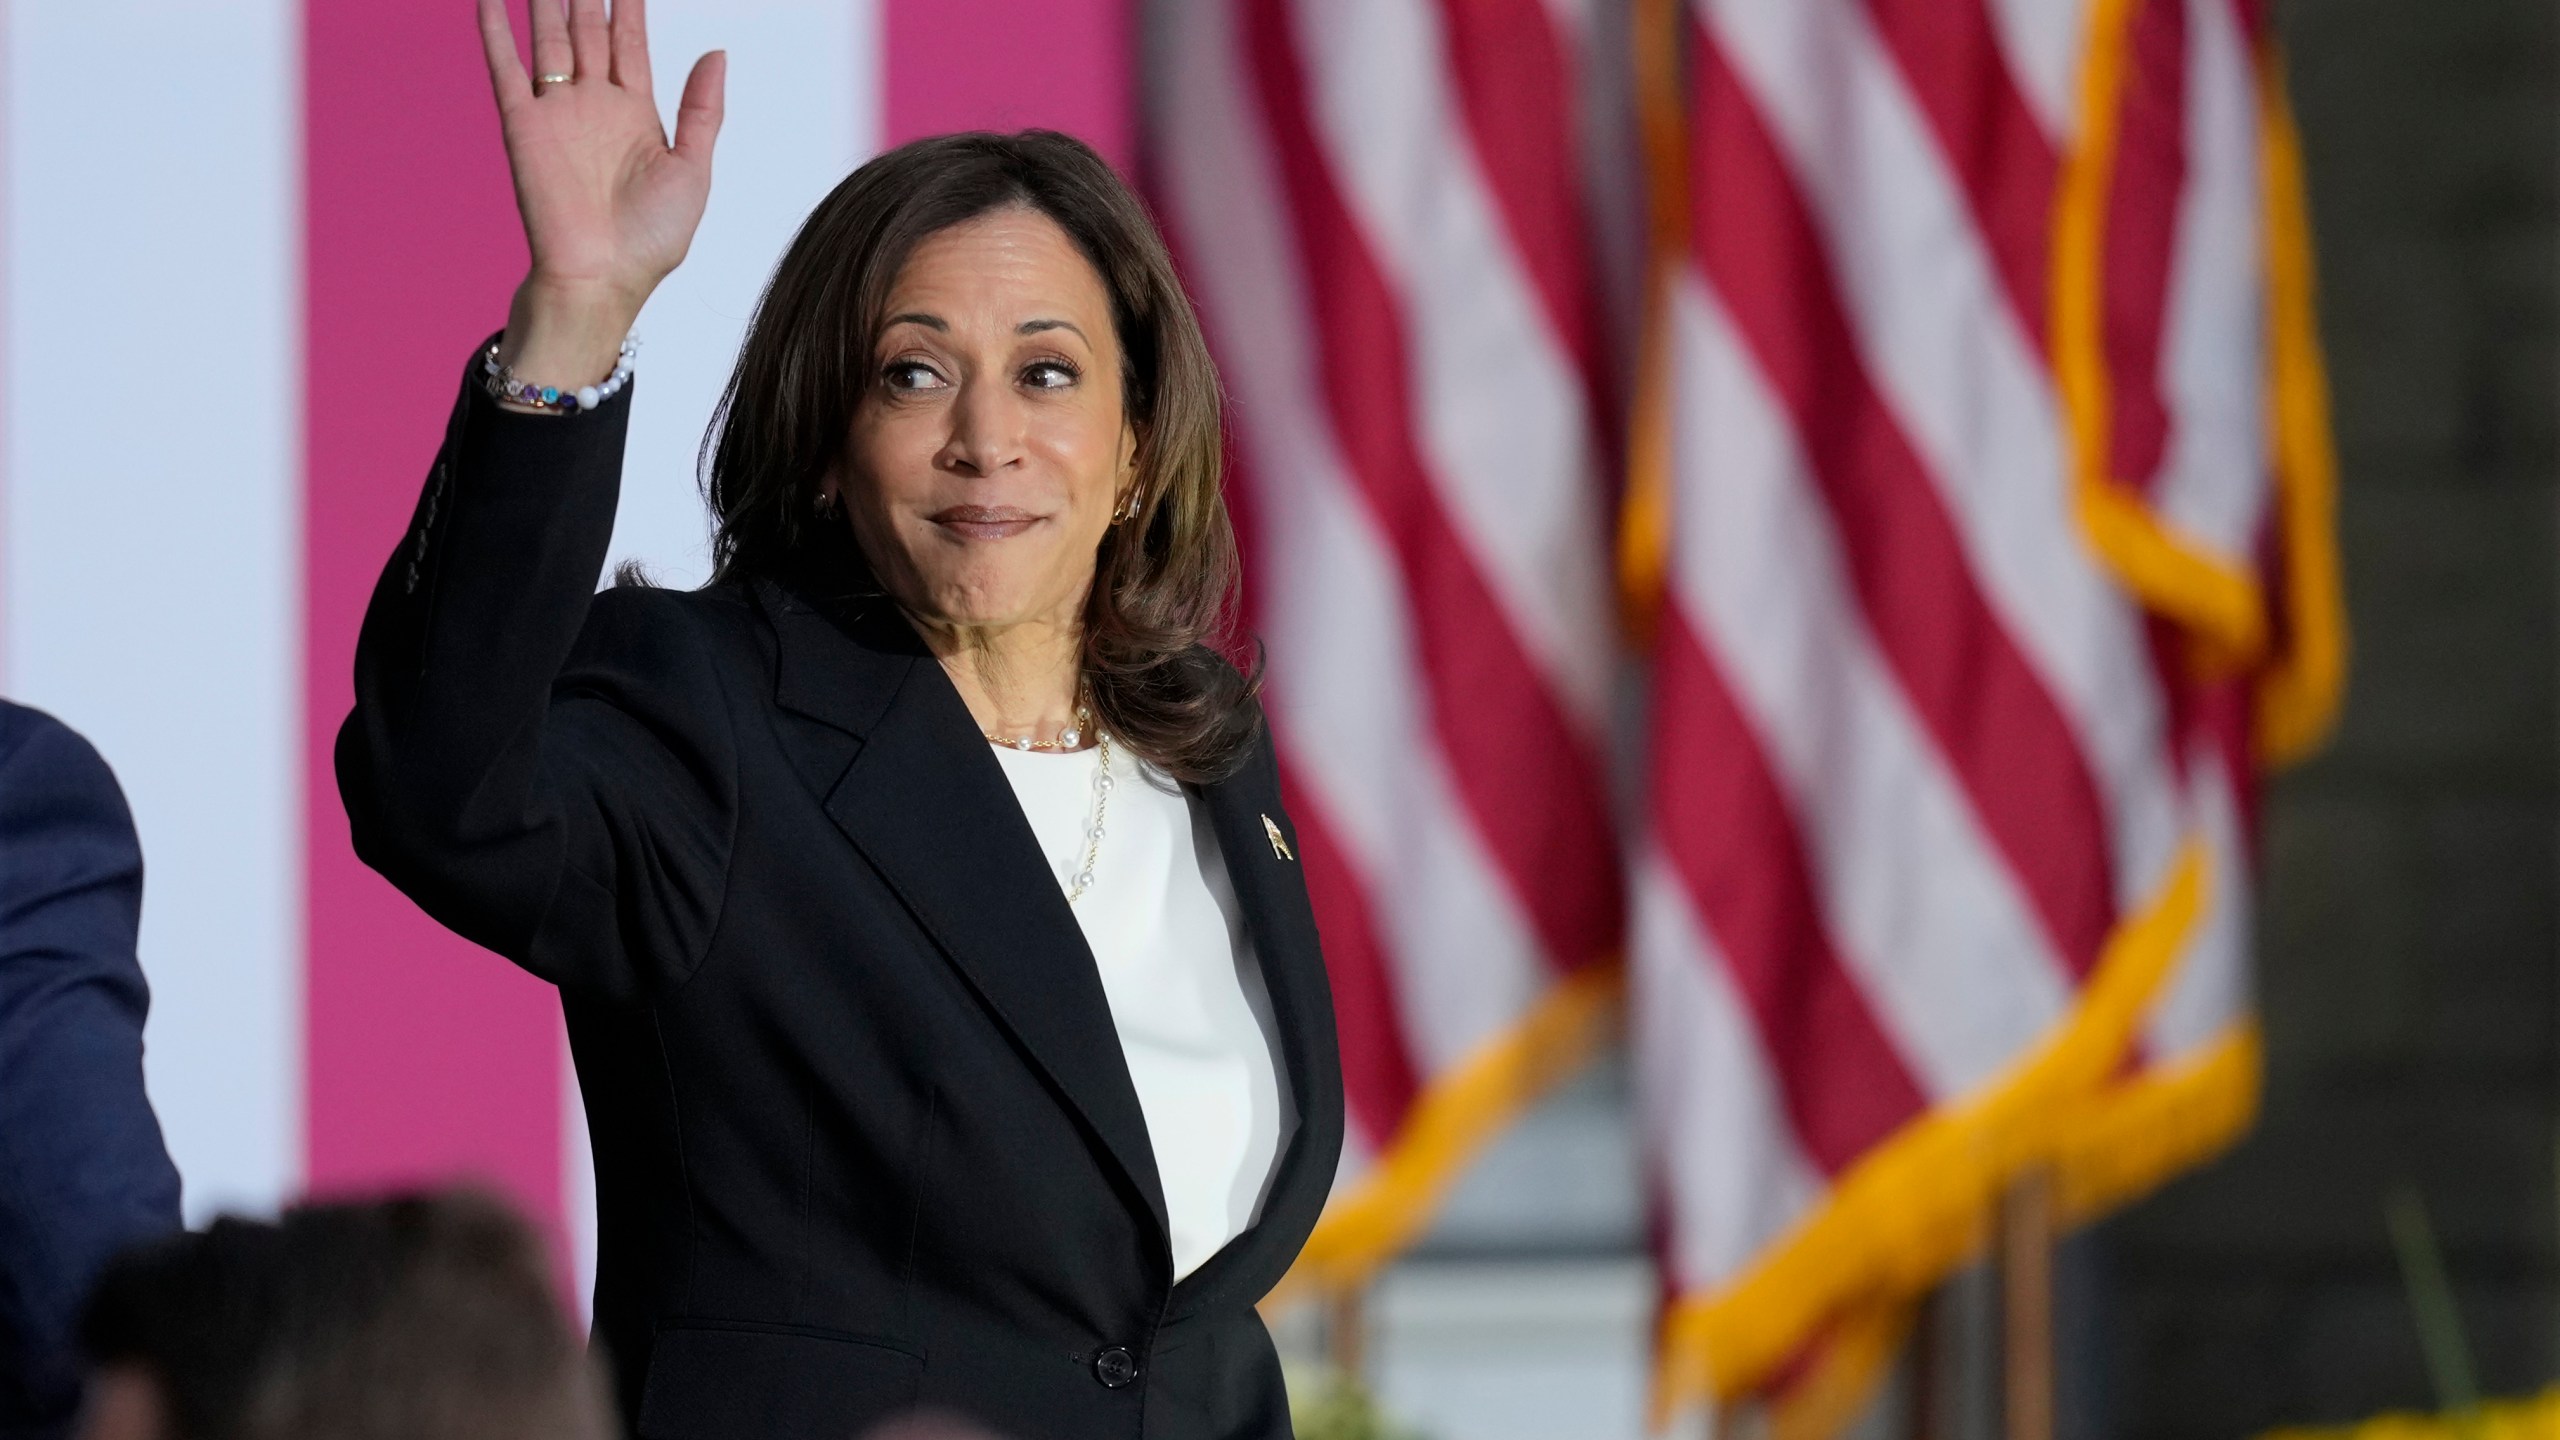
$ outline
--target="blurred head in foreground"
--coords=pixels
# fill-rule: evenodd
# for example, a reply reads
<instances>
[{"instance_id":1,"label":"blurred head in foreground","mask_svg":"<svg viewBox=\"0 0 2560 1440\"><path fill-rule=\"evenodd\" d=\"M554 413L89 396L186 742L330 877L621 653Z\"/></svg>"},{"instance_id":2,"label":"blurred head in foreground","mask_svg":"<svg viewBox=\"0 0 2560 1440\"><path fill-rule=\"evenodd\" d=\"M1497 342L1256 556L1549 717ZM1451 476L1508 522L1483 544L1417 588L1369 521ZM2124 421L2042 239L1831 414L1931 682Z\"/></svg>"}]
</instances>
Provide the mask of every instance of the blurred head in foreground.
<instances>
[{"instance_id":1,"label":"blurred head in foreground","mask_svg":"<svg viewBox=\"0 0 2560 1440\"><path fill-rule=\"evenodd\" d=\"M84 1316L81 1339L92 1370L81 1440L603 1440L612 1431L604 1387L553 1295L541 1246L526 1224L493 1199L470 1193L439 1193L364 1203L304 1205L272 1224L231 1218L124 1254L104 1274Z\"/></svg>"}]
</instances>

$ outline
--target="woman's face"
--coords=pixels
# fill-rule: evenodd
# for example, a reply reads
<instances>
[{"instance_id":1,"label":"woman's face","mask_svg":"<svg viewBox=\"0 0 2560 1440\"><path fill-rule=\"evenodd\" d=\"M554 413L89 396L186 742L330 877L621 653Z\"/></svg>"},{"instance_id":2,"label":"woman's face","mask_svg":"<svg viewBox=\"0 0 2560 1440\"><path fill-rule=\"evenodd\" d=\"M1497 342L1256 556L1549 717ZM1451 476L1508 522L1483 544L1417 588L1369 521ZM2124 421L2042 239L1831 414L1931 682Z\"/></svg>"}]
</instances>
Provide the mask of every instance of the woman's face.
<instances>
[{"instance_id":1,"label":"woman's face","mask_svg":"<svg viewBox=\"0 0 2560 1440\"><path fill-rule=\"evenodd\" d=\"M1123 405L1120 351L1104 281L1055 222L1030 208L1006 208L948 228L919 243L892 288L874 359L874 383L856 410L843 467L824 483L839 493L864 555L891 594L919 619L962 628L999 628L1034 621L1070 627L1080 619L1102 539L1131 476L1136 441Z\"/></svg>"}]
</instances>

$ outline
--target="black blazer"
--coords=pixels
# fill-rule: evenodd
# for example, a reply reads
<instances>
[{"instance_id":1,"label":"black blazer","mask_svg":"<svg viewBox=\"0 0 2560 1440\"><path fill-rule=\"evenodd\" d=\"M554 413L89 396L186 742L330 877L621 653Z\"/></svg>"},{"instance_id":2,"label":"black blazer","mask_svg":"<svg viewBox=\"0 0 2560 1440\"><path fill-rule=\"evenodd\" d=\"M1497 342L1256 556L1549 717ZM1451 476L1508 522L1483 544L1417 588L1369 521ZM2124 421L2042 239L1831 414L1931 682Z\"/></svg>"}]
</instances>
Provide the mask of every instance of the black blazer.
<instances>
[{"instance_id":1,"label":"black blazer","mask_svg":"<svg viewBox=\"0 0 2560 1440\"><path fill-rule=\"evenodd\" d=\"M373 595L358 647L355 708L338 736L337 775L358 852L438 920L560 987L594 1143L600 1237L594 1313L627 1420L642 1437L850 1440L871 1422L919 1404L959 1411L1024 1440L1102 1436L1178 1440L1289 1435L1281 1372L1253 1305L1285 1273L1323 1206L1340 1147L1342 1097L1329 993L1301 872L1266 836L1266 816L1294 844L1266 734L1243 769L1204 794L1270 993L1296 1118L1257 1225L1178 1285L1147 1131L1090 952L995 759L952 684L891 607L818 600L771 583L594 592L614 518L629 395L576 417L515 415L488 402L468 373L414 520Z\"/></svg>"}]
</instances>

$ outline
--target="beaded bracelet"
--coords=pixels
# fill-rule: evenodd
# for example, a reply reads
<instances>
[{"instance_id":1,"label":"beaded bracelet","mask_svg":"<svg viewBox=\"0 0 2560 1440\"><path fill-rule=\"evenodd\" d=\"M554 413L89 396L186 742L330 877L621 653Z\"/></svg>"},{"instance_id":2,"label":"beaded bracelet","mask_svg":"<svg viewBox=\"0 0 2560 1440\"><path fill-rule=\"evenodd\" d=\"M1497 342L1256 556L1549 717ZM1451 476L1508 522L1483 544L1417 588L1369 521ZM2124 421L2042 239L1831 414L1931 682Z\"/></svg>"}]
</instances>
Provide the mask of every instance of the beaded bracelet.
<instances>
[{"instance_id":1,"label":"beaded bracelet","mask_svg":"<svg viewBox=\"0 0 2560 1440\"><path fill-rule=\"evenodd\" d=\"M511 368L498 361L499 341L492 341L483 356L484 385L491 397L548 412L568 414L595 409L623 389L632 375L632 361L638 346L636 338L626 337L619 347L617 361L610 375L598 384L570 390L518 381Z\"/></svg>"}]
</instances>

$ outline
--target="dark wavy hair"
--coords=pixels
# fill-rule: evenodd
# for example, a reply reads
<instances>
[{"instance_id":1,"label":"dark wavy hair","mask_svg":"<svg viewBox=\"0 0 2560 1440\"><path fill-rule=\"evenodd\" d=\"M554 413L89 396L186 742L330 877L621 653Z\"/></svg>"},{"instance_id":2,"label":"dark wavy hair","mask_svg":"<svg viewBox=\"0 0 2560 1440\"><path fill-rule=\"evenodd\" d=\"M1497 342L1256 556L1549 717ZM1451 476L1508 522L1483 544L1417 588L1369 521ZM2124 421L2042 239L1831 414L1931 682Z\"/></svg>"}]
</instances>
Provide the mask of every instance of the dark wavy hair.
<instances>
[{"instance_id":1,"label":"dark wavy hair","mask_svg":"<svg viewBox=\"0 0 2560 1440\"><path fill-rule=\"evenodd\" d=\"M1021 205L1049 217L1074 242L1104 281L1124 359L1123 392L1136 439L1134 517L1105 532L1083 620L1083 673L1099 722L1133 751L1182 781L1223 779L1242 763L1259 730L1258 665L1241 672L1218 654L1232 641L1238 579L1236 544L1222 493L1221 395L1212 360L1163 242L1140 202L1093 149L1065 134L1034 129L1016 134L966 133L916 140L865 163L817 205L782 257L760 301L704 444L705 493L716 516L713 583L764 576L810 593L879 598L881 586L844 525L819 520L813 506L822 477L843 455L856 409L878 380L873 360L892 286L910 254L927 236L995 210Z\"/></svg>"}]
</instances>

